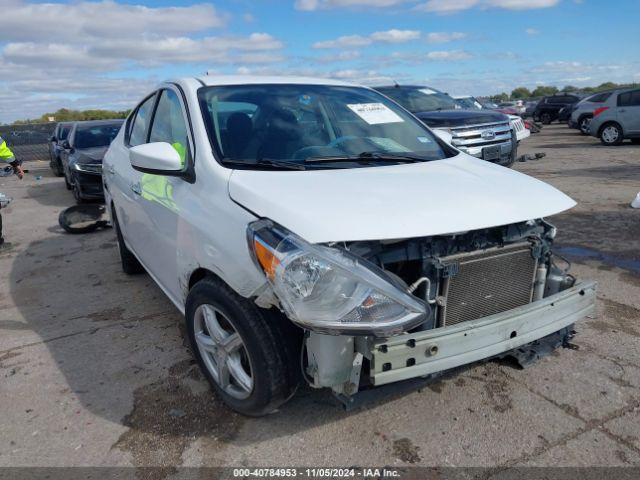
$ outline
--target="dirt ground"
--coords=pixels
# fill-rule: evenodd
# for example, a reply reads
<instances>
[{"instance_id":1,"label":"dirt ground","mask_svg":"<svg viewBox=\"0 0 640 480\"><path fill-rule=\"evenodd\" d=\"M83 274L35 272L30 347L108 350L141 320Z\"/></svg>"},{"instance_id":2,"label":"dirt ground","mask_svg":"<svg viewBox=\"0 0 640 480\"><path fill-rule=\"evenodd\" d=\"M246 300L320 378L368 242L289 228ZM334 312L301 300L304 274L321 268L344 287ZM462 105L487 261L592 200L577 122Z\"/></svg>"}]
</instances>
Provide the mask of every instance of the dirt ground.
<instances>
[{"instance_id":1,"label":"dirt ground","mask_svg":"<svg viewBox=\"0 0 640 480\"><path fill-rule=\"evenodd\" d=\"M0 249L0 466L77 466L148 465L168 467L158 477L170 475L175 465L287 466L410 465L447 466L605 466L640 465L640 210L628 206L640 189L640 146L602 147L596 139L585 137L563 125L553 125L522 143L521 152L546 152L546 158L514 167L556 186L577 200L579 206L550 220L558 226L560 250L574 262L574 274L599 281L598 317L582 321L574 342L578 349L561 349L525 371L496 361L477 365L427 388L355 411L343 412L326 392L303 389L277 413L260 419L245 418L229 411L214 396L197 370L181 333L181 316L147 275L128 277L121 273L113 230L75 236L64 234L56 222L60 211L74 202L62 179L53 177L44 161L27 165L31 172L22 183L13 178L0 179L0 191L16 198L10 208L2 211L8 245Z\"/></svg>"}]
</instances>

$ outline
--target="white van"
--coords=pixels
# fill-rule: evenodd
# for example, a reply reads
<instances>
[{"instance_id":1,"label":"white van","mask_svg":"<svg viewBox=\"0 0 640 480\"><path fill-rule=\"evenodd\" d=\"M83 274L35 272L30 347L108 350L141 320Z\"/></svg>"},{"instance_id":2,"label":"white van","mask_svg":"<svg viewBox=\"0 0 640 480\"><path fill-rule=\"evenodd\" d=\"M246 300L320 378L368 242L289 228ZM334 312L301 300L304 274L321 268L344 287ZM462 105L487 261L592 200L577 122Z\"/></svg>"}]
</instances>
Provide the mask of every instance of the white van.
<instances>
[{"instance_id":1,"label":"white van","mask_svg":"<svg viewBox=\"0 0 640 480\"><path fill-rule=\"evenodd\" d=\"M194 355L215 390L231 408L248 415L268 414L293 395L300 382L331 389L345 402L354 401L359 391L394 382L433 375L465 364L501 355L535 355L537 344L568 340L573 323L594 311L595 283L577 281L551 251L556 229L543 218L568 209L576 203L557 189L528 176L459 152L395 102L368 88L323 79L204 76L167 82L157 87L132 112L104 158L103 178L106 201L116 231L124 272L147 271L184 315Z\"/></svg>"}]
</instances>

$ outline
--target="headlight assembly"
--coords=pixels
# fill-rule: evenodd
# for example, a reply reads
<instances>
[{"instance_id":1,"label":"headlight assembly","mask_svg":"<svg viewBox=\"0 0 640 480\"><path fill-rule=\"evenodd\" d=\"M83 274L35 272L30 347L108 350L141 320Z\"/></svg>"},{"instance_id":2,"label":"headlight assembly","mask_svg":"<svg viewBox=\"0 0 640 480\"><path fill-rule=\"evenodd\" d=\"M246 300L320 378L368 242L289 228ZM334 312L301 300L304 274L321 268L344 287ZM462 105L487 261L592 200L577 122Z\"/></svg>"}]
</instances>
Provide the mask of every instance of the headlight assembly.
<instances>
[{"instance_id":1,"label":"headlight assembly","mask_svg":"<svg viewBox=\"0 0 640 480\"><path fill-rule=\"evenodd\" d=\"M101 174L102 172L102 164L96 163L85 163L87 164L79 163L73 163L73 168L80 172L86 173Z\"/></svg>"},{"instance_id":2,"label":"headlight assembly","mask_svg":"<svg viewBox=\"0 0 640 480\"><path fill-rule=\"evenodd\" d=\"M359 335L391 336L415 327L424 321L430 313L430 307L410 294L401 290L384 277L384 273L376 271L377 267L341 249L311 244L271 221L265 219L249 224L248 231L249 248L257 264L265 274L281 304L282 308L291 320L308 329L325 333Z\"/></svg>"}]
</instances>

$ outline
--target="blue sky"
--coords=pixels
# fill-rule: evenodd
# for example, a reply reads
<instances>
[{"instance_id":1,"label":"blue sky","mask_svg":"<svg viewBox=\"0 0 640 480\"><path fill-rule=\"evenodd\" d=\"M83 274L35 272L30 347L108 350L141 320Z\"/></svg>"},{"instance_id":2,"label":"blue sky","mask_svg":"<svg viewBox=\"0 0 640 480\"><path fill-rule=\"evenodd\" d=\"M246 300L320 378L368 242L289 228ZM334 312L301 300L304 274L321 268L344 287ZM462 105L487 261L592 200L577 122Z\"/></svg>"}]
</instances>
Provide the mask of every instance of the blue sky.
<instances>
[{"instance_id":1,"label":"blue sky","mask_svg":"<svg viewBox=\"0 0 640 480\"><path fill-rule=\"evenodd\" d=\"M61 107L80 108L128 108L155 83L167 77L205 73L294 74L339 78L367 84L397 82L425 84L455 94L489 95L523 85L532 88L539 84L587 86L609 81L640 82L640 2L636 0L349 0L234 0L207 2L176 0L77 1L37 2L26 0L3 0L3 26L0 33L0 123L38 115Z\"/></svg>"}]
</instances>

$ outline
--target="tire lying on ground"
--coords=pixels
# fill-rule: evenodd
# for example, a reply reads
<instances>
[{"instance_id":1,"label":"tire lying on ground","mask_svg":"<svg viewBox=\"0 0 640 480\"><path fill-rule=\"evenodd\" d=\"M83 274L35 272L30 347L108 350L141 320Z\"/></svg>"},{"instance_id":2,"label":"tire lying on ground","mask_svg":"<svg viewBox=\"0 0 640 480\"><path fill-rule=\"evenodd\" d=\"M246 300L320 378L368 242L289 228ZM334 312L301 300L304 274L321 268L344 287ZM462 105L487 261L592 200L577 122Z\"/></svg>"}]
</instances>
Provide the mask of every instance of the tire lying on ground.
<instances>
[{"instance_id":1,"label":"tire lying on ground","mask_svg":"<svg viewBox=\"0 0 640 480\"><path fill-rule=\"evenodd\" d=\"M103 205L97 205L89 204L87 205L74 205L62 211L59 215L58 220L60 225L66 232L74 234L80 234L89 233L101 228L110 227L109 221L103 219L105 208Z\"/></svg>"}]
</instances>

